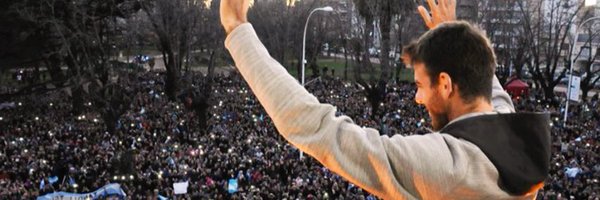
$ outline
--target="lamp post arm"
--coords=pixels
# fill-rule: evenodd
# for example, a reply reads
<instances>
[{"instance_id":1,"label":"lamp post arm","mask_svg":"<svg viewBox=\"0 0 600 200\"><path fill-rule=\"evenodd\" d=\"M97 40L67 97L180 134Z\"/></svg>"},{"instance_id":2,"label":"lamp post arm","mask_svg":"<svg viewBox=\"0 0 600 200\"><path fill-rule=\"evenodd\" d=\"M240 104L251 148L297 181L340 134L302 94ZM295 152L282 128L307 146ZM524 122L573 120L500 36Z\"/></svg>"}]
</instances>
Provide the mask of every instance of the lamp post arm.
<instances>
[{"instance_id":1,"label":"lamp post arm","mask_svg":"<svg viewBox=\"0 0 600 200\"><path fill-rule=\"evenodd\" d=\"M321 10L322 9L318 8L310 12L309 16L308 16L306 21L305 24L303 35L302 55L301 65L302 67L301 78L301 83L303 87L305 84L305 57L306 39L307 29L311 16L317 11Z\"/></svg>"}]
</instances>

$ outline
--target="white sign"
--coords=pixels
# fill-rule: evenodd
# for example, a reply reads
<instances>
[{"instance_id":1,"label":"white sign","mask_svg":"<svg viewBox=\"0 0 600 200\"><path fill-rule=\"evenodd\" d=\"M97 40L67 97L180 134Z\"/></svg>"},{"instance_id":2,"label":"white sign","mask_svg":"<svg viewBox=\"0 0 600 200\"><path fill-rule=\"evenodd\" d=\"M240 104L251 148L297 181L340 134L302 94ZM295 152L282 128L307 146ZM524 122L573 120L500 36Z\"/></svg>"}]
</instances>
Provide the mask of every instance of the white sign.
<instances>
[{"instance_id":1,"label":"white sign","mask_svg":"<svg viewBox=\"0 0 600 200\"><path fill-rule=\"evenodd\" d=\"M187 193L188 185L189 187L189 182L185 181L187 182L174 183L173 186L175 195L176 194L185 194Z\"/></svg>"},{"instance_id":2,"label":"white sign","mask_svg":"<svg viewBox=\"0 0 600 200\"><path fill-rule=\"evenodd\" d=\"M597 0L585 0L585 6L593 6L597 4Z\"/></svg>"},{"instance_id":3,"label":"white sign","mask_svg":"<svg viewBox=\"0 0 600 200\"><path fill-rule=\"evenodd\" d=\"M570 88L569 100L576 101L580 101L580 84L581 78L577 76L572 76L572 82Z\"/></svg>"}]
</instances>

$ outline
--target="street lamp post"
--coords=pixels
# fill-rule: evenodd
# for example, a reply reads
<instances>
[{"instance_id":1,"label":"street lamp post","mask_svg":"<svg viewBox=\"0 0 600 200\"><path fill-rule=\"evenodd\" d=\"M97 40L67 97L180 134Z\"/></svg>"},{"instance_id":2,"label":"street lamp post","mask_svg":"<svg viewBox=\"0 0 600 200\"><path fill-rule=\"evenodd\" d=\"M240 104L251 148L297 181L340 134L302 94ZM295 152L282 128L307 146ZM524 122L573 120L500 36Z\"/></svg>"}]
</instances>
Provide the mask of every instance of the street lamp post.
<instances>
[{"instance_id":1,"label":"street lamp post","mask_svg":"<svg viewBox=\"0 0 600 200\"><path fill-rule=\"evenodd\" d=\"M307 18L304 29L303 39L302 54L301 67L302 65L301 74L301 83L304 88L305 84L305 63L306 65L305 56L306 36L307 28L311 15L317 11L322 11L329 12L333 11L333 8L329 6L325 6L327 7L316 8L312 10Z\"/></svg>"},{"instance_id":2,"label":"street lamp post","mask_svg":"<svg viewBox=\"0 0 600 200\"><path fill-rule=\"evenodd\" d=\"M316 11L322 11L329 12L333 11L333 8L329 6L325 6L327 7L316 8L312 10L306 20L304 29L303 38L302 52L301 69L301 84L304 88L305 84L305 67L306 61L305 56L306 36L307 29L310 18ZM303 157L303 153L304 152L300 151L300 159L304 158Z\"/></svg>"},{"instance_id":3,"label":"street lamp post","mask_svg":"<svg viewBox=\"0 0 600 200\"><path fill-rule=\"evenodd\" d=\"M575 53L575 46L576 46L579 34L577 33L578 28L591 21L595 20L600 19L600 16L595 16L597 17L592 17L586 20L579 24L579 26L575 26L575 34L571 49L571 56L569 70L569 79L567 89L566 101L564 117L563 123L566 127L566 121L567 123L569 105L571 93L571 87L573 75L573 68L575 57L573 54ZM586 0L586 4L587 6L587 2Z\"/></svg>"}]
</instances>

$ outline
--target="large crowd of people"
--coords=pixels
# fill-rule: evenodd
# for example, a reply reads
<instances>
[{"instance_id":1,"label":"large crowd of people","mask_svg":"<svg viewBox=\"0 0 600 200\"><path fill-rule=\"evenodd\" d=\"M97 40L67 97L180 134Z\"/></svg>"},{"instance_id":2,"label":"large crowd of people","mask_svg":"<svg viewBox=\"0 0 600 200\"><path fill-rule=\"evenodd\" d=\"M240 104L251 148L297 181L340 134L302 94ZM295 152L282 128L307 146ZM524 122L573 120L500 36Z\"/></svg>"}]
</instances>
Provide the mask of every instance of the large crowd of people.
<instances>
[{"instance_id":1,"label":"large crowd of people","mask_svg":"<svg viewBox=\"0 0 600 200\"><path fill-rule=\"evenodd\" d=\"M163 75L147 72L122 77L119 82L133 98L126 112L119 118L114 133L109 133L91 98L85 100L83 114L72 115L72 102L63 90L18 97L9 101L15 106L0 111L0 199L30 199L57 191L84 193L92 191L110 183L119 183L129 199L155 199L159 196L174 198L173 183L189 182L187 194L176 195L178 199L376 199L376 197L346 181L306 155L301 156L300 152L282 138L242 78L235 74L214 76L209 102L207 128L201 128L198 114L181 102L169 101L165 95ZM570 108L569 124L563 125L561 115L562 107L546 105L535 91L529 96L520 98L514 103L518 111L540 111L552 113L553 154L551 172L545 186L538 194L538 199L600 199L600 165L599 158L600 110L597 96L585 103ZM380 106L383 114L374 115L360 85L329 77L322 77L306 86L320 101L336 106L340 115L348 115L360 126L375 128L385 135L409 135L428 132L429 120L425 109L414 102L415 84L403 82L388 84L386 96ZM193 87L203 85L204 76L195 73L191 78ZM238 180L237 192L228 192L229 179ZM1 91L10 91L9 87Z\"/></svg>"}]
</instances>

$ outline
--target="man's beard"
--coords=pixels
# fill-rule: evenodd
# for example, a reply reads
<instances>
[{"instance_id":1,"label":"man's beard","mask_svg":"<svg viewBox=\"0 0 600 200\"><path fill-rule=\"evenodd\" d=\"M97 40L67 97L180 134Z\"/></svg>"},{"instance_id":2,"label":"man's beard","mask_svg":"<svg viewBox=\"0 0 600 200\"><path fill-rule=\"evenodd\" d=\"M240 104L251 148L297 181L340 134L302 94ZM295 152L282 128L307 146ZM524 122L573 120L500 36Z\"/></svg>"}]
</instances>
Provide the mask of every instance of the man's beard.
<instances>
[{"instance_id":1,"label":"man's beard","mask_svg":"<svg viewBox=\"0 0 600 200\"><path fill-rule=\"evenodd\" d=\"M440 130L449 123L449 120L447 112L448 112L444 102L443 102L440 93L434 90L435 94L430 98L432 98L430 101L432 106L429 110L429 114L432 120L432 128L435 132Z\"/></svg>"},{"instance_id":2,"label":"man's beard","mask_svg":"<svg viewBox=\"0 0 600 200\"><path fill-rule=\"evenodd\" d=\"M446 114L435 114L430 112L430 116L432 119L432 129L435 131L439 131L449 123L449 120Z\"/></svg>"}]
</instances>

